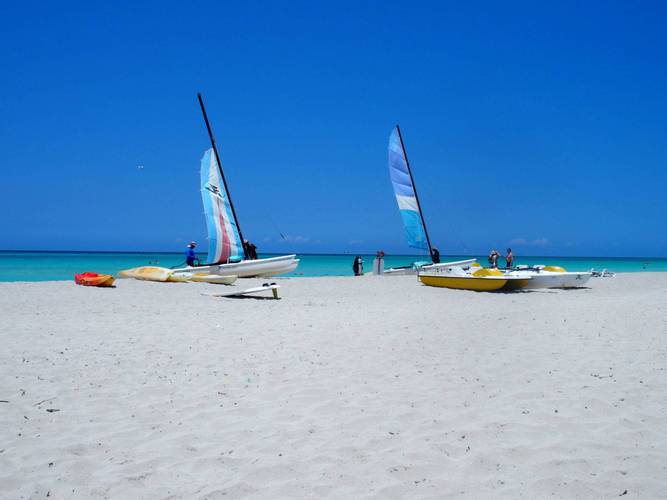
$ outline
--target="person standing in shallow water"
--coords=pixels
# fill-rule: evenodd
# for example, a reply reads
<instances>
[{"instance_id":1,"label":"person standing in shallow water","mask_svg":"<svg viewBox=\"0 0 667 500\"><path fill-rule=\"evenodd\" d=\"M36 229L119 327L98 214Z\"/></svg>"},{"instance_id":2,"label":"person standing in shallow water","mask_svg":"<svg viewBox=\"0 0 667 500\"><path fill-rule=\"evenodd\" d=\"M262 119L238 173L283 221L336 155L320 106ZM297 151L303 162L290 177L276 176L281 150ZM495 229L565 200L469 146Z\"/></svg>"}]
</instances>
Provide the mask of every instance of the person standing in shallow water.
<instances>
[{"instance_id":1,"label":"person standing in shallow water","mask_svg":"<svg viewBox=\"0 0 667 500\"><path fill-rule=\"evenodd\" d=\"M353 271L355 275L355 276L359 276L363 275L363 260L361 256L356 256L353 262Z\"/></svg>"},{"instance_id":2,"label":"person standing in shallow water","mask_svg":"<svg viewBox=\"0 0 667 500\"><path fill-rule=\"evenodd\" d=\"M514 257L511 248L508 248L507 251L506 258L505 256L506 262L506 268L508 268L508 269L513 267L513 263Z\"/></svg>"}]
</instances>

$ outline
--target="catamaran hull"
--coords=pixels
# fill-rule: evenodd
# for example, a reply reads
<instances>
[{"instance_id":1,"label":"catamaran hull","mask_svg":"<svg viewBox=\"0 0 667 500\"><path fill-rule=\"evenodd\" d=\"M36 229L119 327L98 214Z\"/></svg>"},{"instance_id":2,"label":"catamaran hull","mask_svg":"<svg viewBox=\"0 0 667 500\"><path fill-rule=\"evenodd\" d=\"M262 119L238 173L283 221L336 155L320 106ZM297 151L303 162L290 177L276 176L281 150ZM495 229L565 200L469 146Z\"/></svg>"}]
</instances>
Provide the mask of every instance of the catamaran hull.
<instances>
[{"instance_id":1,"label":"catamaran hull","mask_svg":"<svg viewBox=\"0 0 667 500\"><path fill-rule=\"evenodd\" d=\"M531 279L524 280L508 281L506 288L517 289L517 288L528 289L553 288L571 288L584 287L592 275L590 272L547 272L514 271L507 274L511 276L524 277Z\"/></svg>"},{"instance_id":2,"label":"catamaran hull","mask_svg":"<svg viewBox=\"0 0 667 500\"><path fill-rule=\"evenodd\" d=\"M269 277L288 273L296 269L300 261L295 258L296 254L264 259L248 260L243 260L237 263L219 264L206 266L188 267L173 270L175 274L196 272L199 273L205 272L210 274L227 275L235 275L242 278L255 277Z\"/></svg>"},{"instance_id":3,"label":"catamaran hull","mask_svg":"<svg viewBox=\"0 0 667 500\"><path fill-rule=\"evenodd\" d=\"M412 266L408 267L394 268L385 269L384 274L386 275L391 275L395 276L400 275L415 275L423 271L440 272L453 267L464 267L472 265L477 259L468 259L466 260L456 261L434 264L430 264L416 268Z\"/></svg>"}]
</instances>

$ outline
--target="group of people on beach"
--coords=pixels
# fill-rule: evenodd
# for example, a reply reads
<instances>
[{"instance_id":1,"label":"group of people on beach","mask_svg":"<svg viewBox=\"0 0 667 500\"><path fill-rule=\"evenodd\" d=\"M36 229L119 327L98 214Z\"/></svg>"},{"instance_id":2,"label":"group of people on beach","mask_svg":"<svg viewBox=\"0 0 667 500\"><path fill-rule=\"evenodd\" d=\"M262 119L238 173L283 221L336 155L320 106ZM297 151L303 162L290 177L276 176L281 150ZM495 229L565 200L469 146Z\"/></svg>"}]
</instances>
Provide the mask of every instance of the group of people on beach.
<instances>
[{"instance_id":1,"label":"group of people on beach","mask_svg":"<svg viewBox=\"0 0 667 500\"><path fill-rule=\"evenodd\" d=\"M363 259L359 254L354 258L352 268L355 276L361 276L364 274L363 267ZM490 252L488 257L489 267L492 268L498 268L498 260L502 255L495 249ZM505 268L509 269L513 267L514 256L511 248L507 248L507 252L505 256L506 265ZM433 248L431 254L432 262L435 264L440 263L440 254L438 248ZM379 259L383 259L385 254L381 249L376 256Z\"/></svg>"},{"instance_id":2,"label":"group of people on beach","mask_svg":"<svg viewBox=\"0 0 667 500\"><path fill-rule=\"evenodd\" d=\"M244 240L243 243L245 254L247 260L257 260L258 258L257 253L257 249L256 245L252 243L247 240Z\"/></svg>"},{"instance_id":3,"label":"group of people on beach","mask_svg":"<svg viewBox=\"0 0 667 500\"><path fill-rule=\"evenodd\" d=\"M490 252L488 257L488 261L491 268L498 268L498 260L501 256L499 252L495 249ZM513 267L513 263L514 257L511 248L507 248L507 253L505 257L506 263L506 268L508 269Z\"/></svg>"},{"instance_id":4,"label":"group of people on beach","mask_svg":"<svg viewBox=\"0 0 667 500\"><path fill-rule=\"evenodd\" d=\"M363 259L359 254L354 258L352 268L355 276L361 276L364 274L363 267ZM431 259L434 264L440 263L440 253L437 248L433 248L431 252ZM385 253L383 250L379 250L376 254L376 259L380 261L384 260Z\"/></svg>"},{"instance_id":5,"label":"group of people on beach","mask_svg":"<svg viewBox=\"0 0 667 500\"><path fill-rule=\"evenodd\" d=\"M187 245L186 256L186 264L189 266L195 266L200 265L200 261L196 256L195 249L197 244L193 240ZM247 240L243 240L243 246L246 260L255 260L258 258L257 253L257 246ZM363 275L363 258L358 254L354 259L352 268L355 276L359 276ZM498 260L502 255L495 249L490 252L488 257L488 261L491 268L498 268ZM511 248L508 248L505 256L506 264L505 268L512 268L514 257ZM431 254L432 262L436 264L440 262L440 254L438 248L433 248ZM385 254L380 250L377 254L377 258L383 258Z\"/></svg>"}]
</instances>

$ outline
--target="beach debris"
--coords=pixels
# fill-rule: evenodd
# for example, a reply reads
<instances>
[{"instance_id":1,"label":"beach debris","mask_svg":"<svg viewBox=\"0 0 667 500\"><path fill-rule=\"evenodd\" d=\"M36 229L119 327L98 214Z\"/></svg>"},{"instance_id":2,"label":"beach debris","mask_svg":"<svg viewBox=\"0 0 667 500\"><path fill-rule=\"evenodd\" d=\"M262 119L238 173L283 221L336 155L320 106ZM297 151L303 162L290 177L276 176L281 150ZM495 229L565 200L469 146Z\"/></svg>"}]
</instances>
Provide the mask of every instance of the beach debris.
<instances>
[{"instance_id":1,"label":"beach debris","mask_svg":"<svg viewBox=\"0 0 667 500\"><path fill-rule=\"evenodd\" d=\"M53 398L49 398L45 399L33 404L32 406L35 407L40 405L46 402L49 402L57 398L55 397L51 397Z\"/></svg>"},{"instance_id":2,"label":"beach debris","mask_svg":"<svg viewBox=\"0 0 667 500\"><path fill-rule=\"evenodd\" d=\"M46 409L46 411L50 413L61 411L59 410L61 409L50 408Z\"/></svg>"},{"instance_id":3,"label":"beach debris","mask_svg":"<svg viewBox=\"0 0 667 500\"><path fill-rule=\"evenodd\" d=\"M616 273L608 271L608 269L604 269L601 271L596 271L594 267L590 271L590 272L593 277L614 277ZM642 269L643 269L647 268L646 267L645 265Z\"/></svg>"}]
</instances>

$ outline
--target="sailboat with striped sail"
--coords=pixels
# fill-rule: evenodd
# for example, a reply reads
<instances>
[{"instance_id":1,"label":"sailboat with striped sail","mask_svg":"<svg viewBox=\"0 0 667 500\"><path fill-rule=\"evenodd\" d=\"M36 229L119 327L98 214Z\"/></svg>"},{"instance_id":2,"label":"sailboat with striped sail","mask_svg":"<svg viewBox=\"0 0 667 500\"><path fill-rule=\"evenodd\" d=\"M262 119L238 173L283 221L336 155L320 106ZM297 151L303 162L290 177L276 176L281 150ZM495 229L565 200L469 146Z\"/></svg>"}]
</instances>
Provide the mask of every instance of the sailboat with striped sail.
<instances>
[{"instance_id":1,"label":"sailboat with striped sail","mask_svg":"<svg viewBox=\"0 0 667 500\"><path fill-rule=\"evenodd\" d=\"M200 172L201 192L208 234L208 253L205 265L175 269L174 273L188 273L205 271L211 274L226 275L236 275L240 277L273 276L293 271L300 264L295 254L263 259L251 259L247 252L239 222L231 197L220 159L216 143L201 95L197 95L212 147L205 152L202 158Z\"/></svg>"},{"instance_id":2,"label":"sailboat with striped sail","mask_svg":"<svg viewBox=\"0 0 667 500\"><path fill-rule=\"evenodd\" d=\"M443 263L433 263L433 257L435 252L428 234L412 173L407 157L400 128L397 124L390 135L388 150L388 162L390 177L405 230L408 246L423 251L428 251L430 262L416 262L409 266L387 269L384 274L415 274L420 270L471 265L476 259L465 260Z\"/></svg>"}]
</instances>

